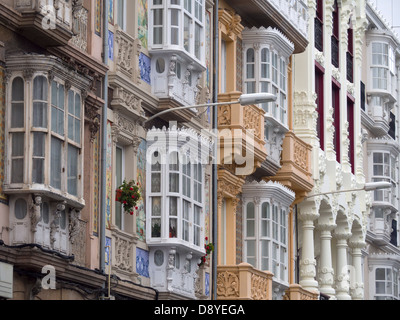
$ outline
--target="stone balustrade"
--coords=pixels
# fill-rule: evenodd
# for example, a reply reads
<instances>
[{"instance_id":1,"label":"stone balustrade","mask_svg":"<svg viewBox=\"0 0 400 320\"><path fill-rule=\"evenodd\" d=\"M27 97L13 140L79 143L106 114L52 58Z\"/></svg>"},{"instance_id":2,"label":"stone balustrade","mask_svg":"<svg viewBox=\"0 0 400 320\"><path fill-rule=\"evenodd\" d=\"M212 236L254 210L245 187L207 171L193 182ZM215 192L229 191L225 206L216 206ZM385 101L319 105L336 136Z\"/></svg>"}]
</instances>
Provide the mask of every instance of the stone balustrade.
<instances>
[{"instance_id":1,"label":"stone balustrade","mask_svg":"<svg viewBox=\"0 0 400 320\"><path fill-rule=\"evenodd\" d=\"M227 265L223 266L218 266L217 271L217 299L222 300L272 300L272 280L273 274L268 271L261 271L256 269L248 263L240 263L242 264L231 266Z\"/></svg>"}]
</instances>

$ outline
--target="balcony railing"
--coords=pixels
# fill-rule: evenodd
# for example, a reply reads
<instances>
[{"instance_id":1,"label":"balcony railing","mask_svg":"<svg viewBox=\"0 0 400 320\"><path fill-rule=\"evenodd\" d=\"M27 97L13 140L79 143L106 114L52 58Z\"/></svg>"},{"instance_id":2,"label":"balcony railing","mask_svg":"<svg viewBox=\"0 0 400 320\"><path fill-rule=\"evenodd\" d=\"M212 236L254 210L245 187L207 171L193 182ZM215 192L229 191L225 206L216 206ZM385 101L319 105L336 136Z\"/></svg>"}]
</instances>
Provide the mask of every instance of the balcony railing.
<instances>
[{"instance_id":1,"label":"balcony railing","mask_svg":"<svg viewBox=\"0 0 400 320\"><path fill-rule=\"evenodd\" d=\"M296 136L293 131L288 131L284 139L282 147L281 168L274 177L274 180L280 182L294 190L299 191L307 192L311 191L313 184L311 168L311 155L312 147Z\"/></svg>"},{"instance_id":2,"label":"balcony railing","mask_svg":"<svg viewBox=\"0 0 400 320\"><path fill-rule=\"evenodd\" d=\"M223 149L229 147L234 152L243 151L239 156L250 156L246 153L249 151L254 153L254 157L255 163L262 164L260 163L266 159L266 151L264 137L264 110L255 105L243 106L239 104L233 104L229 105L223 105L218 107L218 128L220 135L219 137L224 139L220 145ZM241 94L240 92L231 92L218 95L218 101L221 102L237 101ZM220 152L220 154L225 160L231 157L232 163L237 159L233 153L229 155L227 154L231 152L227 148L224 152ZM232 139L232 144L228 147L226 139ZM224 160L221 160L220 164L224 164ZM239 140L242 145L239 145Z\"/></svg>"},{"instance_id":3,"label":"balcony railing","mask_svg":"<svg viewBox=\"0 0 400 320\"><path fill-rule=\"evenodd\" d=\"M256 269L247 263L243 263L233 266L218 266L217 271L217 300L272 300L272 280L273 274L267 271L265 272Z\"/></svg>"},{"instance_id":4,"label":"balcony railing","mask_svg":"<svg viewBox=\"0 0 400 320\"><path fill-rule=\"evenodd\" d=\"M318 300L319 296L320 295L316 292L311 292L302 288L300 285L296 284L292 284L286 291L284 296L284 300Z\"/></svg>"},{"instance_id":5,"label":"balcony railing","mask_svg":"<svg viewBox=\"0 0 400 320\"><path fill-rule=\"evenodd\" d=\"M14 7L16 11L20 13L15 22L20 32L28 38L45 47L52 46L66 45L70 41L74 34L73 29L75 19L79 18L75 15L82 9L82 5L79 1L57 0L14 0Z\"/></svg>"},{"instance_id":6,"label":"balcony railing","mask_svg":"<svg viewBox=\"0 0 400 320\"><path fill-rule=\"evenodd\" d=\"M306 4L301 0L268 0L280 13L306 37L307 37L308 15L308 9Z\"/></svg>"}]
</instances>

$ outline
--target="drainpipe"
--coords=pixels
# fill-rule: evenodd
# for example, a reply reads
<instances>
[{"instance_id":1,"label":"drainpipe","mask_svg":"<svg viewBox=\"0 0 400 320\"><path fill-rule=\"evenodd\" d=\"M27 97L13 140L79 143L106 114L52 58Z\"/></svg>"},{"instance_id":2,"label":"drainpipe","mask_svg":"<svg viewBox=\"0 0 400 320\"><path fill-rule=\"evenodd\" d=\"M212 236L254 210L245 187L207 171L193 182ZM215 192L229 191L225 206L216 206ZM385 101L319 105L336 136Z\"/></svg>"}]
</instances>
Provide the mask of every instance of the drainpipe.
<instances>
[{"instance_id":1,"label":"drainpipe","mask_svg":"<svg viewBox=\"0 0 400 320\"><path fill-rule=\"evenodd\" d=\"M101 161L101 202L100 209L101 207L100 226L100 270L103 274L105 271L105 246L106 226L105 228L106 220L106 167L107 145L107 122L108 88L108 72L107 70L104 78L103 89L104 103L102 113L102 138ZM107 7L108 1L103 1L103 63L108 66L108 5Z\"/></svg>"},{"instance_id":2,"label":"drainpipe","mask_svg":"<svg viewBox=\"0 0 400 320\"><path fill-rule=\"evenodd\" d=\"M216 135L216 140L214 144L214 162L212 166L212 190L213 194L212 209L213 214L212 219L212 237L214 244L214 249L212 257L213 258L212 273L212 285L213 299L217 301L217 280L218 248L218 213L217 190L217 171L218 149L218 135ZM219 33L218 24L219 18L218 11L219 1L215 0L214 13L214 77L213 81L214 103L218 102L219 58ZM217 133L218 125L217 116L218 118L218 107L213 107L213 125L214 133Z\"/></svg>"}]
</instances>

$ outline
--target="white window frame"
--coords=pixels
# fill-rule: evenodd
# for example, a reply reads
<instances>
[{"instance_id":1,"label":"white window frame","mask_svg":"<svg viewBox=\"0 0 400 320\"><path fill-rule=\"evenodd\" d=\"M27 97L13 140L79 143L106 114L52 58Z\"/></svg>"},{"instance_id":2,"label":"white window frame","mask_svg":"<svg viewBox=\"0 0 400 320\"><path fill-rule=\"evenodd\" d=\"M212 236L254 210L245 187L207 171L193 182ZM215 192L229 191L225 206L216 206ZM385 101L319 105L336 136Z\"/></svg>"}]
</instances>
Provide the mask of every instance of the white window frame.
<instances>
[{"instance_id":1,"label":"white window frame","mask_svg":"<svg viewBox=\"0 0 400 320\"><path fill-rule=\"evenodd\" d=\"M83 196L83 181L82 177L83 167L82 160L84 116L84 106L80 90L73 87L70 89L78 93L80 98L80 118L81 124L79 132L79 136L80 144L68 139L68 113L66 109L68 107L65 81L55 76L50 83L47 73L40 71L35 71L30 79L24 79L23 75L21 71L16 71L12 73L7 90L6 127L6 138L8 142L9 148L7 152L7 161L10 165L7 166L6 183L6 188L20 188L28 185L30 189L35 189L39 188L44 193L51 191L59 194L67 199L72 199L80 203ZM35 77L46 77L47 93L46 122L44 127L33 127L33 89ZM21 78L24 84L24 125L20 128L11 128L11 118L12 114L11 109L11 98L13 83L15 78ZM64 100L63 125L62 123L63 134L52 131L52 85L53 81L63 86L64 90ZM13 183L11 174L11 160L19 157L12 157L13 152L12 147L12 136L16 133L24 134L24 155L20 157L23 161L23 182ZM78 149L77 170L77 195L72 195L68 193L67 175L67 155L69 143L74 145ZM54 188L51 184L51 141L52 137L57 138L61 143L61 167L60 171L61 184L60 188ZM33 159L37 158L44 160L44 174L42 183L33 183ZM44 155L38 156L34 155L34 137L35 133L41 133L45 134L44 141ZM46 103L46 99L41 102Z\"/></svg>"},{"instance_id":2,"label":"white window frame","mask_svg":"<svg viewBox=\"0 0 400 320\"><path fill-rule=\"evenodd\" d=\"M389 70L389 44L385 43L386 42L373 41L371 44L371 89L376 90L381 90L390 91ZM379 52L374 52L374 48L376 45L380 45L381 51ZM383 63L374 63L374 56L377 56ZM375 79L378 81L378 85L376 87L374 84ZM378 76L374 76L375 71L378 72ZM387 49L387 51L384 50L385 46Z\"/></svg>"},{"instance_id":3,"label":"white window frame","mask_svg":"<svg viewBox=\"0 0 400 320\"><path fill-rule=\"evenodd\" d=\"M248 90L248 83L254 83L255 92L262 92L264 87L264 91L267 87L267 92L275 94L277 98L276 102L260 104L260 106L270 115L285 126L287 125L287 98L288 76L288 59L284 57L277 51L268 45L264 44L256 49L251 46L245 46L243 64L244 62L243 73L243 85L245 93L253 93L252 90ZM247 69L250 65L254 65L254 78L249 78L247 74ZM248 50L253 50L254 54L254 62L249 63L247 60L247 56ZM267 61L263 61L262 51L266 49L268 52ZM267 66L267 77L263 77L262 71L263 66Z\"/></svg>"},{"instance_id":4,"label":"white window frame","mask_svg":"<svg viewBox=\"0 0 400 320\"><path fill-rule=\"evenodd\" d=\"M269 270L274 274L274 278L279 282L288 283L288 208L282 207L279 203L275 203L272 199L263 199L260 201L253 201L256 199L247 199L242 207L244 211L243 220L244 247L243 254L243 260L251 264L256 268L265 271ZM254 203L254 218L250 220L254 222L254 235L248 235L248 205ZM252 256L253 262L249 259L248 252L248 241L254 241L255 245L255 257ZM269 215L263 217L262 210L265 203L269 208ZM268 256L263 255L263 243L267 242L267 251ZM263 235L263 223L267 226L266 235ZM267 260L267 269L263 268L264 264L262 259ZM276 213L276 221L273 220Z\"/></svg>"},{"instance_id":5,"label":"white window frame","mask_svg":"<svg viewBox=\"0 0 400 320\"><path fill-rule=\"evenodd\" d=\"M399 287L400 283L399 274L399 269L391 266L377 266L374 270L374 283L375 293L374 298L377 300L400 300L400 296ZM382 269L385 270L384 279L377 279L377 271ZM377 290L378 283L384 283L384 293L378 293ZM391 279L387 278L390 274ZM380 297L382 299L376 299Z\"/></svg>"},{"instance_id":6,"label":"white window frame","mask_svg":"<svg viewBox=\"0 0 400 320\"><path fill-rule=\"evenodd\" d=\"M205 0L149 0L149 20L150 30L154 30L149 35L149 49L157 49L168 48L181 51L186 53L192 58L200 62L204 61L205 57L205 48L204 44L205 40ZM155 43L154 32L155 28L162 28L162 39L161 43ZM163 22L159 25L155 25L155 10L162 10ZM172 26L172 10L176 10L178 17L178 25ZM172 43L172 30L175 29L178 33L178 43ZM187 17L188 25L187 33L185 36L185 17ZM196 17L196 11L199 7L200 11L200 15ZM200 33L196 33L196 24L199 28ZM185 44L185 39L188 39L188 48Z\"/></svg>"},{"instance_id":7,"label":"white window frame","mask_svg":"<svg viewBox=\"0 0 400 320\"><path fill-rule=\"evenodd\" d=\"M195 182L193 175L195 171L194 166L201 162L195 163L189 157L176 150L169 150L163 155L159 150L159 158L161 162L160 171L152 171L152 164L149 162L149 171L147 175L146 191L148 214L148 225L149 227L147 231L149 244L163 242L180 244L186 246L195 248L199 251L203 251L204 243L204 193L205 169L202 163L201 181L197 181L200 185L201 189L200 191L201 197L200 201L194 198ZM170 190L170 174L178 174L179 183L177 192ZM170 156L173 152L177 152L179 161L178 167L178 171L174 168L170 171ZM161 208L161 214L156 216L153 213L152 204L153 198L160 198ZM154 237L152 227L154 218L161 221L161 231L159 237ZM152 191L157 189L153 189L152 178L153 173L160 173L160 187L159 191ZM172 198L177 198L177 216L170 215L170 202ZM170 228L170 219L176 219L176 236L172 236ZM199 223L195 223L195 206L201 209ZM190 173L185 174L184 169L188 164L188 159L190 162ZM184 184L190 188L190 193L183 193ZM197 245L194 236L200 230L199 240ZM188 215L184 216L184 208L188 209ZM187 236L184 235L187 230ZM187 202L187 207L184 206ZM153 160L153 153L151 155Z\"/></svg>"}]
</instances>

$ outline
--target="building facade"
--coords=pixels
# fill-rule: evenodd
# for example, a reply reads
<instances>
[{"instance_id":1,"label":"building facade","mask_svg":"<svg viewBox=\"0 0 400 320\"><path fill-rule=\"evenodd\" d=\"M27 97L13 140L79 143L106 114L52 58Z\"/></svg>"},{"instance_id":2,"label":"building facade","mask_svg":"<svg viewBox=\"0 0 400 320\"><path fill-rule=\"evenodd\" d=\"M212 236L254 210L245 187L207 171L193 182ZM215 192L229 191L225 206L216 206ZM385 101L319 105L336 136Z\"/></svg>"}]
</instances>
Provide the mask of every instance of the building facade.
<instances>
[{"instance_id":1,"label":"building facade","mask_svg":"<svg viewBox=\"0 0 400 320\"><path fill-rule=\"evenodd\" d=\"M376 6L368 2L366 8L368 27L365 37L363 51L366 60L366 64L362 71L363 99L364 103L361 105L362 123L364 141L364 157L366 161L366 167L365 174L367 181L386 181L391 183L392 187L386 190L378 190L373 193L371 199L371 211L368 221L366 241L367 245L363 253L364 261L365 298L372 300L399 300L399 248L398 237L399 205L398 168L399 142L398 127L399 111L398 107L399 95L399 37L389 25Z\"/></svg>"},{"instance_id":2,"label":"building facade","mask_svg":"<svg viewBox=\"0 0 400 320\"><path fill-rule=\"evenodd\" d=\"M0 299L31 300L105 299L236 300L399 299L399 132L399 39L371 2L346 0L246 0L70 0L3 0L0 5ZM272 92L277 100L260 104L242 104L242 94ZM364 190L365 182L390 181L392 188L369 193Z\"/></svg>"}]
</instances>

